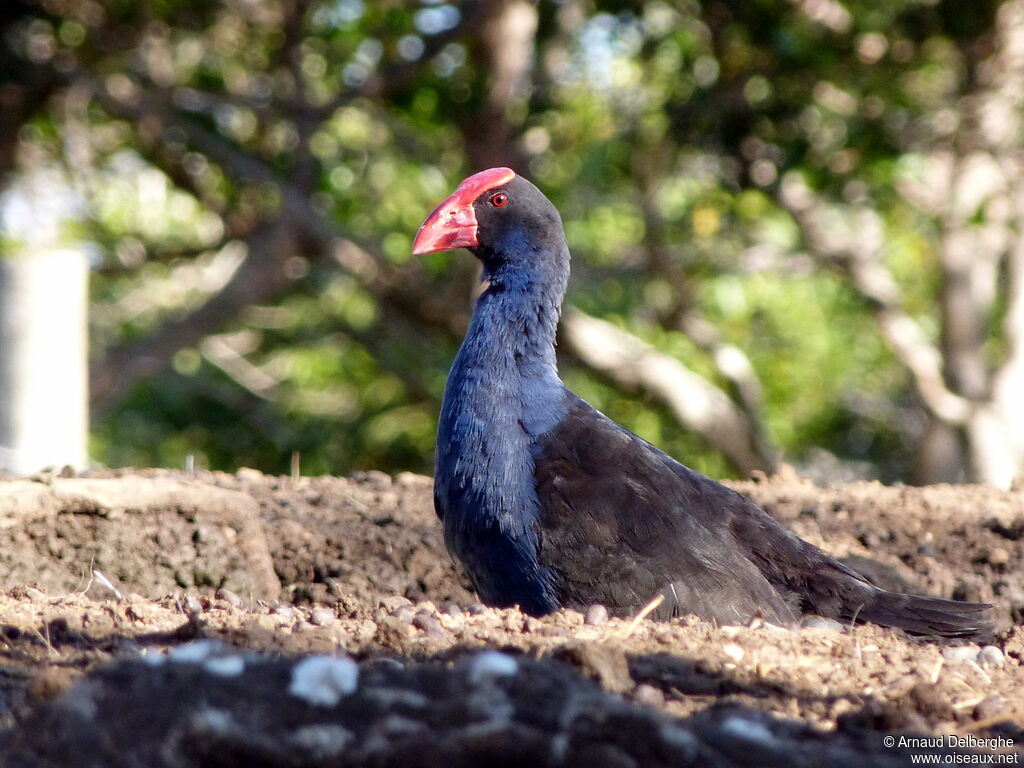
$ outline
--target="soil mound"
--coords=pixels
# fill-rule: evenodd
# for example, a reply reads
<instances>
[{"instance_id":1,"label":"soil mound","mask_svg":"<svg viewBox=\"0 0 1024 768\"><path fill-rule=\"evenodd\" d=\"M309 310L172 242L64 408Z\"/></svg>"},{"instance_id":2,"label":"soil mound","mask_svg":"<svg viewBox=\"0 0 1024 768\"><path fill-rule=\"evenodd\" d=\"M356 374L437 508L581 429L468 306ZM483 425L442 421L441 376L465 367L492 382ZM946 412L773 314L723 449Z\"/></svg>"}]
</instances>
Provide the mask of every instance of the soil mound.
<instances>
[{"instance_id":1,"label":"soil mound","mask_svg":"<svg viewBox=\"0 0 1024 768\"><path fill-rule=\"evenodd\" d=\"M1001 634L989 645L923 639L872 626L845 627L822 621L796 632L767 626L717 627L690 617L666 623L623 621L565 611L543 619L480 606L445 552L432 508L429 478L368 473L350 478L279 478L244 469L234 475L146 470L0 481L0 674L0 764L26 766L121 765L710 765L903 765L914 755L990 748L1021 750L1024 737L1024 495L977 487L890 488L868 482L823 489L791 479L733 484L800 535L848 562L883 587L993 603Z\"/></svg>"}]
</instances>

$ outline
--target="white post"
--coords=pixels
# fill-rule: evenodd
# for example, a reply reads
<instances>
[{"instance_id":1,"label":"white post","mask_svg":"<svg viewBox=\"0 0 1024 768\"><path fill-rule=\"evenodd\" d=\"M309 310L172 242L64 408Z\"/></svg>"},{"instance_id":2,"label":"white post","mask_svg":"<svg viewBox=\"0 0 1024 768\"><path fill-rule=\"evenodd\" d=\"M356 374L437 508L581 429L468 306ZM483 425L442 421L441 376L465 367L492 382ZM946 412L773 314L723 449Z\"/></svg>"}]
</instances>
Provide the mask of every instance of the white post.
<instances>
[{"instance_id":1,"label":"white post","mask_svg":"<svg viewBox=\"0 0 1024 768\"><path fill-rule=\"evenodd\" d=\"M65 224L76 217L77 198L57 172L41 170L15 178L0 197L0 417L0 471L25 475L47 467L84 468L87 464L88 396L87 316L88 308L88 254L85 245L67 242Z\"/></svg>"},{"instance_id":2,"label":"white post","mask_svg":"<svg viewBox=\"0 0 1024 768\"><path fill-rule=\"evenodd\" d=\"M87 386L87 257L83 250L57 249L0 257L0 470L25 475L49 466L85 468L87 453L88 409Z\"/></svg>"}]
</instances>

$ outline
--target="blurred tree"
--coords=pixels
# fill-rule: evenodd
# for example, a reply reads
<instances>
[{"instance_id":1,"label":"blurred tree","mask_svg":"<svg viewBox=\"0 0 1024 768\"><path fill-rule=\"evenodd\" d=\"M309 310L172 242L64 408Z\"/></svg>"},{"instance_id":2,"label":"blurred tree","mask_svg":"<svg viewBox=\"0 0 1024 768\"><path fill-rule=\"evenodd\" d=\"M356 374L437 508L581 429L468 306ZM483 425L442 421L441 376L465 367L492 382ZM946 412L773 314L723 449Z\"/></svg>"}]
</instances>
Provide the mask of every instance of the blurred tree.
<instances>
[{"instance_id":1,"label":"blurred tree","mask_svg":"<svg viewBox=\"0 0 1024 768\"><path fill-rule=\"evenodd\" d=\"M410 238L428 209L471 169L506 163L536 179L562 210L577 263L562 342L566 379L609 414L712 475L774 466L778 452L813 469L925 480L978 478L1005 485L1024 462L1024 416L1015 400L1024 367L1019 196L1020 0L972 5L803 0L790 4L561 2L365 3L360 0L230 0L216 5L189 1L39 0L9 6L4 96L17 108L0 118L0 143L12 135L33 157L62 163L90 208L88 235L102 253L93 278L91 393L95 415L93 452L105 463L176 464L186 452L215 467L247 463L278 471L300 450L306 471L428 468L438 399L475 290L474 265L464 256L409 259Z\"/></svg>"},{"instance_id":2,"label":"blurred tree","mask_svg":"<svg viewBox=\"0 0 1024 768\"><path fill-rule=\"evenodd\" d=\"M1024 156L1020 108L1024 102L1024 2L975 5L968 19L957 6L939 5L929 11L913 3L885 10L826 2L798 4L787 43L777 40L750 58L754 65L722 73L719 90L743 88L749 128L732 149L743 161L748 185L770 188L776 203L794 219L803 244L819 266L840 272L876 319L882 337L912 381L917 403L926 415L914 477L918 482L973 480L1008 486L1024 465L1024 248L1024 199L1018 190ZM724 62L737 41L760 34L756 9L748 16L724 14L709 28L711 45ZM901 288L896 250L908 235L920 239L917 269L927 280ZM827 39L838 53L822 57L813 80L803 76L807 54ZM692 127L676 120L685 141ZM723 92L712 101L727 102ZM794 72L786 64L800 62Z\"/></svg>"}]
</instances>

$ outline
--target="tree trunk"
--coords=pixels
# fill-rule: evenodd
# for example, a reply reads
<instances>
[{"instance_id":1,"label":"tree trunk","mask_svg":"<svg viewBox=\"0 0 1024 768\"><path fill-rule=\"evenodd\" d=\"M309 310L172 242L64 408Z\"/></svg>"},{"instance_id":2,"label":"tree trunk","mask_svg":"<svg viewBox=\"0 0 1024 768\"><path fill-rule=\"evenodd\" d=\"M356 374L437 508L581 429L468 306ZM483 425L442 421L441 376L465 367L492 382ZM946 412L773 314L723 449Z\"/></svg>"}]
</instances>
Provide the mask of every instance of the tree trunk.
<instances>
[{"instance_id":1,"label":"tree trunk","mask_svg":"<svg viewBox=\"0 0 1024 768\"><path fill-rule=\"evenodd\" d=\"M927 423L917 444L910 480L913 485L929 485L943 483L961 483L967 480L967 437L961 428L948 424L931 413L926 413L924 417Z\"/></svg>"}]
</instances>

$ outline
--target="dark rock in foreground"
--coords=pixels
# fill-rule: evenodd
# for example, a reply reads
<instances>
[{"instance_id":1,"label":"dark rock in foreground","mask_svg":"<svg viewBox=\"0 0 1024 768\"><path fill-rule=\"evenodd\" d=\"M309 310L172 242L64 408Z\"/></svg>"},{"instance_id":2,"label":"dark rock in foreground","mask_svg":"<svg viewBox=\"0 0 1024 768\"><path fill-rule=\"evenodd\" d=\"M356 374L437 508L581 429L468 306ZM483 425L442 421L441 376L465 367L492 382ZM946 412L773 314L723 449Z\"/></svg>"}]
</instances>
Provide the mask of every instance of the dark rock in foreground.
<instances>
[{"instance_id":1,"label":"dark rock in foreground","mask_svg":"<svg viewBox=\"0 0 1024 768\"><path fill-rule=\"evenodd\" d=\"M465 766L740 766L893 766L906 764L910 750L886 747L876 733L874 748L855 734L827 734L741 706L717 706L680 721L609 694L562 663L486 651L465 656L453 665L436 662L405 664L383 658L359 665L346 658L319 656L282 659L256 654L241 654L208 640L180 647L168 656L154 654L100 668L34 714L9 740L8 767L139 766L184 768L194 766L435 766L442 768ZM915 749L917 755L943 750Z\"/></svg>"}]
</instances>

